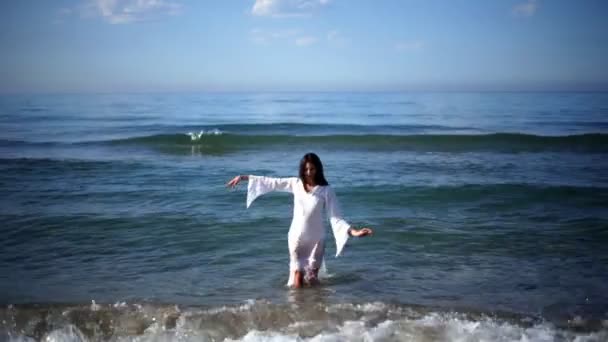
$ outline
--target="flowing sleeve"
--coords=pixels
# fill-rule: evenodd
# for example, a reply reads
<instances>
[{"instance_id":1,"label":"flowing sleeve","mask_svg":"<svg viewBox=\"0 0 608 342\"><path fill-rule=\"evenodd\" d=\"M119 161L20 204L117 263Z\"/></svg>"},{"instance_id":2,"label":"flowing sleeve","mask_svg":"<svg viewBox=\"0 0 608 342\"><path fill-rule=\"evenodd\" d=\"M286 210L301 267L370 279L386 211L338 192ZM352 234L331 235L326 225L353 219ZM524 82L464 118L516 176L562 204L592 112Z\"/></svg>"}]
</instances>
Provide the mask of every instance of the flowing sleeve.
<instances>
[{"instance_id":1,"label":"flowing sleeve","mask_svg":"<svg viewBox=\"0 0 608 342\"><path fill-rule=\"evenodd\" d=\"M276 178L260 176L249 175L248 186L247 198L246 205L248 209L253 201L258 197L272 191L276 191L289 192L293 193L293 189L296 178Z\"/></svg>"},{"instance_id":2,"label":"flowing sleeve","mask_svg":"<svg viewBox=\"0 0 608 342\"><path fill-rule=\"evenodd\" d=\"M342 215L335 193L331 187L329 187L326 196L326 206L327 214L329 218L335 240L336 240L336 257L340 255L347 241L349 236L350 224L343 219Z\"/></svg>"}]
</instances>

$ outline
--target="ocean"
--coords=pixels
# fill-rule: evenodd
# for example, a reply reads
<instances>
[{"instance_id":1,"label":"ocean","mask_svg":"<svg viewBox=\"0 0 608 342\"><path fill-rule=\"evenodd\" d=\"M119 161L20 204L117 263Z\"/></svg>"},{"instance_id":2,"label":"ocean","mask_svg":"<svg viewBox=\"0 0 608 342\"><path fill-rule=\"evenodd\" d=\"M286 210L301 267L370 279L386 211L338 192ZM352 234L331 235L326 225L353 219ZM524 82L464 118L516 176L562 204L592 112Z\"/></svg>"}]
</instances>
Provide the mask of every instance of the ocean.
<instances>
[{"instance_id":1,"label":"ocean","mask_svg":"<svg viewBox=\"0 0 608 342\"><path fill-rule=\"evenodd\" d=\"M0 341L563 341L608 341L608 93L503 93L497 92L287 93L179 93L0 95ZM335 258L335 244L328 224L326 259L319 288L287 289L289 261L286 239L292 212L292 195L274 192L258 198L248 210L245 206L246 183L232 190L224 186L234 175L250 174L280 177L297 176L299 161L307 151L318 154L347 221L356 227L373 227L374 236L350 239L341 257Z\"/></svg>"}]
</instances>

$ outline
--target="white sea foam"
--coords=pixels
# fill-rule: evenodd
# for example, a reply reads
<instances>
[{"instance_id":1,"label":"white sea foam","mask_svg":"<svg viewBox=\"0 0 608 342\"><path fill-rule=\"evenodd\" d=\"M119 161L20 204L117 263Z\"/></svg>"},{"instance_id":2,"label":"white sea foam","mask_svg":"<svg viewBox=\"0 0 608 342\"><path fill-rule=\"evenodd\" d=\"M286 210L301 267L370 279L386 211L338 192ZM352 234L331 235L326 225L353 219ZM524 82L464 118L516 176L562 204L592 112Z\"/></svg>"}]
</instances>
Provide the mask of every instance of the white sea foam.
<instances>
[{"instance_id":1,"label":"white sea foam","mask_svg":"<svg viewBox=\"0 0 608 342\"><path fill-rule=\"evenodd\" d=\"M90 309L92 311L97 311L102 307L96 303L94 299L93 301L92 299Z\"/></svg>"},{"instance_id":2,"label":"white sea foam","mask_svg":"<svg viewBox=\"0 0 608 342\"><path fill-rule=\"evenodd\" d=\"M89 341L83 334L79 329L72 325L68 325L60 329L54 330L52 331L42 338L42 341L49 342L84 342Z\"/></svg>"},{"instance_id":3,"label":"white sea foam","mask_svg":"<svg viewBox=\"0 0 608 342\"><path fill-rule=\"evenodd\" d=\"M106 305L94 304L81 311L77 308L65 312L60 316L46 316L45 321L50 329L37 338L35 326L41 323L39 314L32 314L32 319L25 329L10 329L16 322L3 322L4 328L10 328L3 334L0 325L0 341L19 342L43 341L48 342L78 342L99 341L109 339L116 342L213 341L415 341L429 342L434 341L507 341L546 342L551 341L608 342L608 330L600 326L599 331L585 332L575 329L563 329L544 321L508 319L487 316L482 314L470 314L454 312L440 312L375 302L358 304L351 303L333 304L324 307L293 308L289 306L277 306L262 300L249 300L240 305L209 308L180 308L171 306L161 307L120 302ZM112 314L112 319L108 321L107 314ZM73 317L85 318L85 322Z\"/></svg>"},{"instance_id":4,"label":"white sea foam","mask_svg":"<svg viewBox=\"0 0 608 342\"><path fill-rule=\"evenodd\" d=\"M14 336L11 334L0 334L0 341L17 342L36 342L36 340L30 337L19 335Z\"/></svg>"},{"instance_id":5,"label":"white sea foam","mask_svg":"<svg viewBox=\"0 0 608 342\"><path fill-rule=\"evenodd\" d=\"M198 133L194 132L189 132L186 134L190 136L192 141L196 141L200 140L203 136L208 135L222 135L223 133L221 130L217 129L206 130L202 130Z\"/></svg>"},{"instance_id":6,"label":"white sea foam","mask_svg":"<svg viewBox=\"0 0 608 342\"><path fill-rule=\"evenodd\" d=\"M595 333L580 334L558 330L550 324L540 324L529 327L522 327L504 322L500 322L490 319L478 321L470 321L439 314L430 314L418 320L410 320L384 321L374 326L369 326L363 321L348 321L341 325L310 337L304 337L293 332L265 331L252 330L240 339L226 339L226 341L243 341L247 342L268 341L309 341L313 342L322 341L451 341L457 342L508 341L536 342L563 341L590 342L603 342L608 341L608 332L604 331Z\"/></svg>"},{"instance_id":7,"label":"white sea foam","mask_svg":"<svg viewBox=\"0 0 608 342\"><path fill-rule=\"evenodd\" d=\"M149 341L159 342L172 341L242 341L246 342L269 341L273 342L292 341L309 341L313 342L328 341L451 341L459 342L464 341L470 342L479 341L510 341L543 342L556 341L603 342L608 340L608 330L592 333L578 333L560 330L548 323L543 323L525 327L510 323L489 318L477 320L467 320L456 314L429 313L418 319L387 320L374 324L363 320L347 321L335 326L326 321L297 322L289 326L273 330L250 330L240 337L226 335L224 330L201 329L195 324L186 324L184 315L174 329L167 329L157 322L151 325L139 336L114 336L113 341L121 342L134 341L144 342ZM50 332L43 337L41 341L54 342L81 342L90 341L73 325L67 326ZM35 340L25 336L9 336L8 342L29 342Z\"/></svg>"},{"instance_id":8,"label":"white sea foam","mask_svg":"<svg viewBox=\"0 0 608 342\"><path fill-rule=\"evenodd\" d=\"M113 304L113 307L116 308L123 308L127 307L127 303L123 301L124 302L117 302Z\"/></svg>"},{"instance_id":9,"label":"white sea foam","mask_svg":"<svg viewBox=\"0 0 608 342\"><path fill-rule=\"evenodd\" d=\"M353 310L364 312L379 312L388 310L387 305L381 302L370 302L372 303L354 304L350 303L336 304L331 305L326 308L326 312L334 312L338 310Z\"/></svg>"}]
</instances>

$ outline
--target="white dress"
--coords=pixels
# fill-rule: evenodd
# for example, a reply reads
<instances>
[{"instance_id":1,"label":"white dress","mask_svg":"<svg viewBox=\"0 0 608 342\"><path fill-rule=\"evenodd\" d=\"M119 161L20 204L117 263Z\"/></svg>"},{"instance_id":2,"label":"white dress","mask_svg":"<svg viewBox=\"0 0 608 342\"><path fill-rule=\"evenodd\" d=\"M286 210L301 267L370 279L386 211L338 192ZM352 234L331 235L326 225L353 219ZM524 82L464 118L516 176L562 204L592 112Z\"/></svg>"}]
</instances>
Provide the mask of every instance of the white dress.
<instances>
[{"instance_id":1,"label":"white dress","mask_svg":"<svg viewBox=\"0 0 608 342\"><path fill-rule=\"evenodd\" d=\"M325 207L333 232L336 243L336 257L340 254L348 239L350 226L342 217L334 190L329 186L317 186L310 192L305 191L302 181L298 177L286 178L275 178L250 175L248 184L247 203L247 209L257 197L272 191L292 192L294 198L293 217L288 236L288 242L290 257L290 276L287 285L291 286L294 282L294 270L308 272L320 268L323 260L324 249L325 229L322 212Z\"/></svg>"}]
</instances>

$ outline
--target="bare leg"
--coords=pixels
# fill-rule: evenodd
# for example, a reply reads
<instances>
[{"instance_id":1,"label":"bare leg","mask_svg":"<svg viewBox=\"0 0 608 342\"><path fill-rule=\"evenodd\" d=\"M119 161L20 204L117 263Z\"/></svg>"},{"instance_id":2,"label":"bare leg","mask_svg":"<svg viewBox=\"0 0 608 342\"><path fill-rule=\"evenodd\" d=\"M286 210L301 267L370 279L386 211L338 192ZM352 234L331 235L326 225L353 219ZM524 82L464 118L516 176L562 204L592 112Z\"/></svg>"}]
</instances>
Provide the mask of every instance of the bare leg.
<instances>
[{"instance_id":1,"label":"bare leg","mask_svg":"<svg viewBox=\"0 0 608 342\"><path fill-rule=\"evenodd\" d=\"M302 288L303 286L303 274L301 271L297 270L295 270L294 283L294 285L293 283L294 288Z\"/></svg>"}]
</instances>

